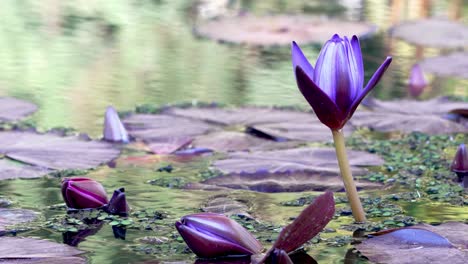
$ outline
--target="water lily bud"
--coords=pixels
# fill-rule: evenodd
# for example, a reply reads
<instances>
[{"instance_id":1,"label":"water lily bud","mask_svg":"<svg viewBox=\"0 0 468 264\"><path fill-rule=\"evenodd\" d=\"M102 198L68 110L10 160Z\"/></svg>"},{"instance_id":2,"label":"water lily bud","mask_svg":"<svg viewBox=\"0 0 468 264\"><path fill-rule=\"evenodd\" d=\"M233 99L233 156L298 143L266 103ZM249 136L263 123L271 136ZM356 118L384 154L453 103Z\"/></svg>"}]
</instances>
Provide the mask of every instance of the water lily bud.
<instances>
[{"instance_id":1,"label":"water lily bud","mask_svg":"<svg viewBox=\"0 0 468 264\"><path fill-rule=\"evenodd\" d=\"M251 255L260 253L263 247L248 231L235 221L223 215L211 213L199 213L182 217L180 222L176 222L176 228L188 246L197 256L205 258L211 258L238 255Z\"/></svg>"},{"instance_id":2,"label":"water lily bud","mask_svg":"<svg viewBox=\"0 0 468 264\"><path fill-rule=\"evenodd\" d=\"M466 148L465 144L460 144L456 153L453 161L451 165L451 170L456 173L457 173L459 182L463 182L463 187L468 188L468 151Z\"/></svg>"},{"instance_id":3,"label":"water lily bud","mask_svg":"<svg viewBox=\"0 0 468 264\"><path fill-rule=\"evenodd\" d=\"M126 201L125 191L124 187L119 189L115 190L105 210L109 213L112 214L124 216L127 216L129 211L129 207Z\"/></svg>"},{"instance_id":4,"label":"water lily bud","mask_svg":"<svg viewBox=\"0 0 468 264\"><path fill-rule=\"evenodd\" d=\"M120 119L116 110L111 106L109 106L106 110L104 123L103 136L104 140L114 142L119 142L128 143L129 139L128 134Z\"/></svg>"},{"instance_id":5,"label":"water lily bud","mask_svg":"<svg viewBox=\"0 0 468 264\"><path fill-rule=\"evenodd\" d=\"M80 209L93 208L98 208L103 206L108 203L107 196L105 190L102 185L98 182L88 178L83 178L77 177L75 178L64 178L62 181L62 185L61 189L63 198L66 204L70 208Z\"/></svg>"},{"instance_id":6,"label":"water lily bud","mask_svg":"<svg viewBox=\"0 0 468 264\"><path fill-rule=\"evenodd\" d=\"M291 48L293 69L296 77L296 81L299 89L314 111L320 121L331 129L337 130L341 129L352 116L358 106L364 98L377 84L393 59L389 56L376 71L364 88L364 69L361 51L358 37L354 36L349 40L346 36L342 38L336 34L325 43L321 50L314 68L309 62L302 52L299 46L293 41Z\"/></svg>"},{"instance_id":7,"label":"water lily bud","mask_svg":"<svg viewBox=\"0 0 468 264\"><path fill-rule=\"evenodd\" d=\"M424 90L424 89L428 84L428 83L421 68L418 64L415 64L412 68L410 74L408 84L408 90L411 96L416 97L418 97Z\"/></svg>"}]
</instances>

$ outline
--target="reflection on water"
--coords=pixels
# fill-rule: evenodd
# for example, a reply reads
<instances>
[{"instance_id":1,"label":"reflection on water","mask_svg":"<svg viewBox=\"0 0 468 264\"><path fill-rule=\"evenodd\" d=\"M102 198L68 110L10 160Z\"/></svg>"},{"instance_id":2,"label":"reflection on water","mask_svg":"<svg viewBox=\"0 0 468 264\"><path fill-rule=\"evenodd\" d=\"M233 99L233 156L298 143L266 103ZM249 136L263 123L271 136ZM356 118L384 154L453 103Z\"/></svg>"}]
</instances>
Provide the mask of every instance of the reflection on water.
<instances>
[{"instance_id":1,"label":"reflection on water","mask_svg":"<svg viewBox=\"0 0 468 264\"><path fill-rule=\"evenodd\" d=\"M237 105L247 104L266 105L293 105L306 106L302 96L297 91L290 64L289 47L265 48L219 44L206 39L196 38L192 33L192 27L204 19L220 16L228 16L248 11L259 15L274 13L308 13L312 15L330 16L359 21L367 21L380 27L378 34L362 41L367 80L387 54L392 54L394 59L389 71L375 91L375 95L382 98L406 97L406 82L411 65L422 58L437 55L445 51L410 45L400 40L390 39L386 33L390 26L405 20L429 16L441 16L466 22L468 15L462 7L462 1L415 1L307 1L303 0L285 1L189 1L185 0L165 1L144 0L115 2L74 0L70 1L47 0L43 1L9 1L3 4L0 14L3 22L0 27L0 95L10 95L32 100L40 105L40 110L33 118L44 129L59 126L72 127L95 136L100 135L103 113L107 105L113 105L121 111L134 109L134 105L146 103L162 104L186 101L214 101ZM426 98L441 94L454 94L466 96L466 81L447 78L432 77L432 85L422 97ZM319 50L319 45L302 45L309 58L317 57Z\"/></svg>"},{"instance_id":2,"label":"reflection on water","mask_svg":"<svg viewBox=\"0 0 468 264\"><path fill-rule=\"evenodd\" d=\"M464 22L468 21L467 9L461 0L431 1L402 0L386 1L344 1L277 0L199 1L177 0L94 1L80 0L66 1L54 0L30 1L8 1L2 4L0 31L0 96L9 95L31 100L40 105L40 110L32 118L43 129L59 126L72 127L99 137L106 105L113 105L121 111L134 109L135 105L144 103L161 104L189 101L214 101L236 105L250 104L263 105L295 105L307 107L305 101L297 90L291 68L289 47L264 48L221 44L194 37L192 30L193 25L205 19L248 11L256 14L285 13L309 13L369 22L378 26L380 31L375 35L362 41L367 80L388 54L395 56L392 65L375 91L375 96L386 99L406 96L406 82L411 66L418 60L448 52L441 50L411 45L402 41L389 38L386 32L393 25L405 20L434 16L442 16ZM147 208L172 212L170 218L177 219L182 215L199 210L199 206L211 193L196 191L184 191L149 185L148 181L160 175L154 168L156 161L148 165L140 164L117 169L101 168L91 173L91 177L102 182L108 191L125 186L129 203L133 209ZM52 232L48 229L35 230L26 234L71 243L86 251L91 263L125 263L152 260L155 256L132 253L126 246L148 233L137 230L114 230L107 223L90 231L79 234ZM65 210L52 210L49 206L62 203L58 179L0 181L0 194L13 199L14 206L41 211L43 219L62 214ZM297 198L300 194L281 194L247 193L264 221L285 225L290 217L298 214L301 208L279 206L279 202ZM410 203L403 205L409 215L432 222L466 219L467 215L458 208L445 205L433 205ZM467 96L467 81L429 75L432 84L422 97L427 98L440 94ZM320 245L311 249L310 254L320 263L357 263L356 256L348 252L349 247L329 248ZM194 163L176 166L177 176L190 181L195 171L205 164ZM319 45L300 45L309 58L315 59L319 51ZM350 222L349 218L342 217L332 221L333 229ZM339 231L324 237L340 235Z\"/></svg>"}]
</instances>

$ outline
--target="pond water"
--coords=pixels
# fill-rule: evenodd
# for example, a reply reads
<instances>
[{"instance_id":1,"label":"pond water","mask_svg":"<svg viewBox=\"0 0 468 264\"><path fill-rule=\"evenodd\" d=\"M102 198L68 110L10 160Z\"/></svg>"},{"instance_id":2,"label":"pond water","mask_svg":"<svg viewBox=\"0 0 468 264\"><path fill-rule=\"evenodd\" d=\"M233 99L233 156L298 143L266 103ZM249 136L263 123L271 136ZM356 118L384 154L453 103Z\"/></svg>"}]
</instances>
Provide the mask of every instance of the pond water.
<instances>
[{"instance_id":1,"label":"pond water","mask_svg":"<svg viewBox=\"0 0 468 264\"><path fill-rule=\"evenodd\" d=\"M370 22L378 27L377 33L362 40L366 81L387 55L392 55L395 60L372 95L384 99L407 97L406 84L409 70L414 63L424 58L444 54L447 50L415 46L400 40L390 38L387 32L393 25L406 20L424 17L444 17L468 23L468 6L461 1L434 1L429 5L424 1L323 1L280 0L242 1L133 0L99 1L74 0L64 3L59 0L39 1L6 1L0 10L0 96L12 96L32 101L39 106L39 111L30 119L39 129L46 130L56 127L70 127L96 138L100 137L105 107L112 104L120 111L133 111L136 105L147 104L158 105L186 102L217 102L229 105L275 105L308 107L298 90L292 73L289 47L259 47L219 43L193 35L193 26L216 16L228 16L246 10L257 15L303 13ZM218 192L189 191L152 185L148 181L176 176L186 182L200 179L199 173L206 170L209 160L201 158L182 163L160 157L139 160L131 159L132 151L127 151L117 162L117 168L102 167L90 172L89 176L103 183L108 192L125 185L129 203L134 211L157 210L168 214L163 223L172 223L182 215L198 211L200 206L210 197L222 194ZM104 224L100 231L79 244L78 248L85 251L89 263L155 263L166 260L195 260L191 254L138 250L139 238L146 236L172 236L176 231L129 229L125 240L115 239L110 225ZM13 201L13 207L29 209L41 212L40 217L24 235L62 241L62 232L47 227L45 221L64 215L58 178L42 178L31 180L0 181L0 195ZM292 200L317 193L264 193L233 191L232 196L246 199L255 207L255 216L263 222L278 225L284 225L303 208L282 206L280 202ZM339 246L336 236L350 237L352 233L338 228L352 221L350 216L340 216L329 224L336 232L322 234L322 238L329 242L309 245L309 253L320 263L364 263L365 259L347 253L351 245ZM428 223L438 223L449 220L466 221L468 212L461 207L428 199L403 200L399 204L407 215ZM449 77L430 76L433 85L422 94L423 99L444 95L466 98L468 81ZM317 57L321 45L303 45L304 52L311 58ZM174 165L175 169L171 174L156 169L168 164ZM462 137L448 143L452 148L467 139ZM388 195L397 189L391 189L384 192ZM369 133L370 138L382 137ZM380 221L382 216L376 216L373 220ZM372 196L382 192L367 192ZM337 208L344 208L346 204L339 204Z\"/></svg>"}]
</instances>

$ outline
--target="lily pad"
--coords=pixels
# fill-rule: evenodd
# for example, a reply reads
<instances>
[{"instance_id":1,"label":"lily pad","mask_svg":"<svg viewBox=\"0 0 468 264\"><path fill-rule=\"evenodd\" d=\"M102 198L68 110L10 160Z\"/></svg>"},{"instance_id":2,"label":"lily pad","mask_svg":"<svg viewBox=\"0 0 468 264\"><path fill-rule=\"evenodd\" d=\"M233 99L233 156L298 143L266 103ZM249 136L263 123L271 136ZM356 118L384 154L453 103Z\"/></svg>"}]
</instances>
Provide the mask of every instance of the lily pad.
<instances>
[{"instance_id":1,"label":"lily pad","mask_svg":"<svg viewBox=\"0 0 468 264\"><path fill-rule=\"evenodd\" d=\"M151 146L154 153L167 153L171 150L175 151L185 145L196 136L206 133L216 128L214 126L202 121L194 120L166 115L134 114L124 119L125 126L132 137L142 140Z\"/></svg>"},{"instance_id":2,"label":"lily pad","mask_svg":"<svg viewBox=\"0 0 468 264\"><path fill-rule=\"evenodd\" d=\"M164 113L172 115L194 119L202 120L206 122L226 126L242 126L253 129L265 134L271 139L277 141L291 140L292 141L328 141L332 139L330 130L320 122L316 116L311 112L304 112L285 109L266 108L256 107L234 108L228 108L206 107L204 108L170 108ZM344 126L345 133L349 133L353 130L351 126Z\"/></svg>"},{"instance_id":3,"label":"lily pad","mask_svg":"<svg viewBox=\"0 0 468 264\"><path fill-rule=\"evenodd\" d=\"M324 190L343 191L344 189L335 155L335 150L331 148L299 148L295 149L290 149L270 151L258 151L249 153L245 152L237 152L228 154L227 159L215 161L212 166L225 174L204 181L202 184L211 185L236 189L246 189L264 192L295 192L311 190L316 190L320 191ZM378 166L383 164L383 160L379 157L375 155L358 151L349 151L350 162L354 175L363 175L366 171L362 166ZM357 182L358 189L379 188L379 184L367 182Z\"/></svg>"},{"instance_id":4,"label":"lily pad","mask_svg":"<svg viewBox=\"0 0 468 264\"><path fill-rule=\"evenodd\" d=\"M11 161L7 159L0 159L0 180L10 179L23 178L35 178L44 176L51 172L49 169L40 167L30 166L16 162Z\"/></svg>"},{"instance_id":5,"label":"lily pad","mask_svg":"<svg viewBox=\"0 0 468 264\"><path fill-rule=\"evenodd\" d=\"M385 231L383 235L376 236L364 241L356 246L359 251L371 261L381 263L400 263L404 264L408 263L443 263L460 264L465 263L468 258L468 225L461 223L448 222L439 226L419 225L412 227L394 230L389 232Z\"/></svg>"},{"instance_id":6,"label":"lily pad","mask_svg":"<svg viewBox=\"0 0 468 264\"><path fill-rule=\"evenodd\" d=\"M0 97L0 121L16 121L24 118L38 110L37 109L37 106L33 103L15 98L9 97Z\"/></svg>"},{"instance_id":7,"label":"lily pad","mask_svg":"<svg viewBox=\"0 0 468 264\"><path fill-rule=\"evenodd\" d=\"M453 76L468 79L468 52L456 52L448 55L441 56L428 58L420 62L420 65L423 69L426 72L442 76ZM443 67L439 66L443 64Z\"/></svg>"},{"instance_id":8,"label":"lily pad","mask_svg":"<svg viewBox=\"0 0 468 264\"><path fill-rule=\"evenodd\" d=\"M29 222L33 220L37 217L37 213L33 211L24 209L12 209L0 208L0 231L4 231L6 226L8 226L22 223Z\"/></svg>"},{"instance_id":9,"label":"lily pad","mask_svg":"<svg viewBox=\"0 0 468 264\"><path fill-rule=\"evenodd\" d=\"M375 99L371 101L369 107L375 111L357 111L350 121L353 126L360 127L367 127L381 132L400 131L407 133L416 131L430 134L438 134L462 132L468 131L468 127L462 122L457 122L443 118L444 116L454 109L464 109L468 108L468 103L460 102L452 102L443 97L440 97L425 101L404 100L388 101L382 101Z\"/></svg>"},{"instance_id":10,"label":"lily pad","mask_svg":"<svg viewBox=\"0 0 468 264\"><path fill-rule=\"evenodd\" d=\"M112 144L104 142L90 141L82 140L77 137L63 137L52 134L38 134L31 132L5 131L0 133L0 154L12 160L21 161L13 164L10 160L0 160L0 179L13 178L29 178L42 176L53 170L78 169L87 169L96 167L115 158L119 155L120 151L112 146Z\"/></svg>"},{"instance_id":11,"label":"lily pad","mask_svg":"<svg viewBox=\"0 0 468 264\"><path fill-rule=\"evenodd\" d=\"M377 27L360 22L332 20L328 20L318 17L298 15L256 16L248 14L245 14L233 17L225 17L203 23L199 25L195 28L195 33L200 36L223 42L245 44L262 46L281 45L290 45L292 39L300 43L322 43L328 40L333 34L365 36L374 32Z\"/></svg>"},{"instance_id":12,"label":"lily pad","mask_svg":"<svg viewBox=\"0 0 468 264\"><path fill-rule=\"evenodd\" d=\"M134 114L123 120L131 136L145 142L155 154L170 154L188 145L191 141L195 147L211 149L217 151L224 152L245 150L272 149L297 146L297 143L315 141L331 141L332 135L328 128L321 123L313 113L284 109L261 107L227 108L211 107L192 107L188 108L170 107L158 114ZM353 130L351 126L345 126L345 132L349 134Z\"/></svg>"},{"instance_id":13,"label":"lily pad","mask_svg":"<svg viewBox=\"0 0 468 264\"><path fill-rule=\"evenodd\" d=\"M468 27L463 24L447 20L427 19L426 20L422 20L406 22L396 26L391 31L391 35L417 45L445 48L465 47L468 42ZM439 64L442 65L451 65L449 64ZM420 33L424 31L424 35Z\"/></svg>"},{"instance_id":14,"label":"lily pad","mask_svg":"<svg viewBox=\"0 0 468 264\"><path fill-rule=\"evenodd\" d=\"M76 264L87 263L84 258L77 257L75 256L83 253L83 252L73 247L66 245L50 241L30 238L8 237L0 237L0 262L13 263L53 263L51 264L60 263Z\"/></svg>"},{"instance_id":15,"label":"lily pad","mask_svg":"<svg viewBox=\"0 0 468 264\"><path fill-rule=\"evenodd\" d=\"M245 133L238 132L232 131L220 131L197 137L192 144L197 147L204 147L219 152L240 151L254 149L262 149L272 147L277 143L271 140L267 140L249 135Z\"/></svg>"}]
</instances>

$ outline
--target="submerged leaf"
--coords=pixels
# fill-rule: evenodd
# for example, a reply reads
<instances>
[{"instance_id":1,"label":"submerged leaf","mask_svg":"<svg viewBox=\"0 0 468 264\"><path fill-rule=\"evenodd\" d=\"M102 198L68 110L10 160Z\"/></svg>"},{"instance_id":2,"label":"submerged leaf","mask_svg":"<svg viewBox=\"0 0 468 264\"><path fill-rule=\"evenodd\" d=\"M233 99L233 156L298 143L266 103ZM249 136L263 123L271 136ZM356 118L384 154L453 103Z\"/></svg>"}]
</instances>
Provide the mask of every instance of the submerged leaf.
<instances>
[{"instance_id":1,"label":"submerged leaf","mask_svg":"<svg viewBox=\"0 0 468 264\"><path fill-rule=\"evenodd\" d=\"M22 223L29 222L35 219L39 215L35 212L30 210L22 209L12 209L0 208L0 231L4 231L6 226Z\"/></svg>"}]
</instances>

